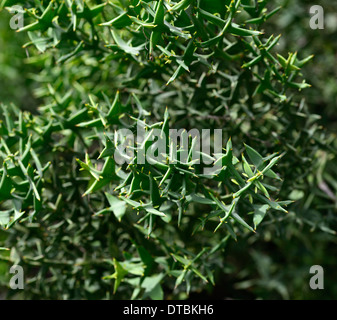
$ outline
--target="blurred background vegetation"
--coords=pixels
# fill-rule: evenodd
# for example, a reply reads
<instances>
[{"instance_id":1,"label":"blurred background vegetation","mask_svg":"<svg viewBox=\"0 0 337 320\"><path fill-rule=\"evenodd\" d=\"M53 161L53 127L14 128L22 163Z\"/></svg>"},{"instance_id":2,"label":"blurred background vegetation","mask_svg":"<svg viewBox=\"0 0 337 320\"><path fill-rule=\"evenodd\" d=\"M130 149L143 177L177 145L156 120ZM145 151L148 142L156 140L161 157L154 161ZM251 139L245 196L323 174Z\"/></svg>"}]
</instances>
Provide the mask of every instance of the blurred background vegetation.
<instances>
[{"instance_id":1,"label":"blurred background vegetation","mask_svg":"<svg viewBox=\"0 0 337 320\"><path fill-rule=\"evenodd\" d=\"M331 233L324 233L319 230L311 230L309 226L301 226L301 222L294 219L274 232L279 233L277 238L270 232L242 239L238 243L230 242L228 246L227 264L224 269L225 276L222 283L218 283L215 288L210 286L208 291L201 294L193 294L190 298L213 298L312 299L335 299L337 295L337 246L336 236ZM337 132L337 114L336 110L337 90L337 3L329 0L310 1L304 0L277 0L277 4L284 8L264 26L268 33L283 34L278 51L285 54L290 51L299 51L302 57L314 54L314 60L303 68L303 74L312 87L302 93L312 111L322 117L321 124L333 132ZM27 109L34 112L39 104L38 89L34 83L34 76L40 72L39 66L29 63L28 52L22 47L28 40L26 34L19 34L9 28L9 20L11 16L7 11L1 11L0 16L0 102L9 105L13 103L23 109ZM325 290L312 291L309 287L309 267L316 264L321 265L325 268ZM309 26L310 15L309 8L317 3L325 8L325 30L311 30ZM3 276L9 265L0 262L0 285L9 279ZM337 175L336 162L329 162L326 169L333 175ZM8 234L0 230L0 245ZM333 193L337 191L337 182L332 179ZM258 241L262 236L264 241Z\"/></svg>"},{"instance_id":2,"label":"blurred background vegetation","mask_svg":"<svg viewBox=\"0 0 337 320\"><path fill-rule=\"evenodd\" d=\"M279 50L286 52L291 51L297 51L305 56L312 54L315 56L313 61L302 70L305 77L312 86L311 90L305 91L305 97L313 112L321 115L323 119L323 124L327 126L336 133L337 129L337 116L336 112L337 96L337 25L337 4L335 1L323 0L315 1L277 0L277 4L282 6L283 8L276 17L267 23L272 24L269 30L275 30L275 34L282 34ZM309 11L312 5L320 5L324 8L325 14L325 26L324 30L317 29L313 30L309 27L310 15Z\"/></svg>"},{"instance_id":3,"label":"blurred background vegetation","mask_svg":"<svg viewBox=\"0 0 337 320\"><path fill-rule=\"evenodd\" d=\"M26 60L28 52L22 47L27 41L26 35L21 33L17 33L9 27L9 22L12 15L6 10L0 11L0 67L0 102L6 104L13 103L23 109L33 111L37 105L37 101L33 93L34 85L33 87L32 75L39 70L26 63Z\"/></svg>"}]
</instances>

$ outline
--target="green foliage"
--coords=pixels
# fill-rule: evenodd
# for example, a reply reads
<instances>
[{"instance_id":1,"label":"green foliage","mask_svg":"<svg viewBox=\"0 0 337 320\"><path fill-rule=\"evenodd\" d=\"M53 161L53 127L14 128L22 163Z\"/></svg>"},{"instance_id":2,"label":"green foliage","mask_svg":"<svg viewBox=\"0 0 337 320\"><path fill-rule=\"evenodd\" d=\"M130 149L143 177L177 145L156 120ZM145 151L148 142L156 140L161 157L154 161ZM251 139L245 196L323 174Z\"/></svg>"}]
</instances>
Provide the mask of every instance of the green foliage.
<instances>
[{"instance_id":1,"label":"green foliage","mask_svg":"<svg viewBox=\"0 0 337 320\"><path fill-rule=\"evenodd\" d=\"M330 1L326 0L321 0L315 5L320 5L324 10L324 30L313 30L309 27L309 23L311 16L309 12L310 7L314 5L303 0L299 1L293 0L278 0L278 4L284 8L282 14L268 21L270 27L287 35L280 44L279 49L280 52L287 52L291 50L299 51L303 54L314 55L314 63L310 64L310 67L302 69L304 74L310 81L312 88L306 92L307 101L311 109L323 116L323 124L329 127L329 130L336 132L336 117L335 108L337 93L335 82L336 76L335 60L336 44L335 40L337 27L336 18L336 5Z\"/></svg>"},{"instance_id":2,"label":"green foliage","mask_svg":"<svg viewBox=\"0 0 337 320\"><path fill-rule=\"evenodd\" d=\"M248 250L252 243L287 242L287 236L294 236L297 224L305 231L309 227L334 236L336 223L336 198L321 191L327 180L336 189L335 173L324 169L335 156L334 138L321 128L318 116L309 111L301 91L311 86L302 79L301 68L311 60L296 53L283 54L274 52L281 36L269 35L263 24L278 12L279 8L269 8L268 1L207 1L203 0L161 1L5 1L2 7L20 4L25 7L25 26L19 31L27 34L29 41L25 46L30 53L27 63L33 68L42 70L32 76L36 84L35 97L41 100L37 115L2 105L0 128L1 181L0 186L0 223L7 238L3 246L11 248L10 257L6 251L0 255L2 261L23 265L27 273L26 287L22 295L26 298L90 299L117 298L145 299L182 298L204 289L211 290L226 274L236 273L241 266L238 262L231 271L224 249L229 245L234 256L242 253L240 243ZM154 128L166 133L171 129L223 129L226 145L222 153L208 156L222 168L212 176L203 174L203 166L194 162L189 151L186 161L170 162L170 143L166 141L164 159L139 164L137 160L155 145L149 136ZM236 285L238 289L260 286L285 298L290 295L283 283L267 271L272 262L263 252L253 251L252 258L257 261L261 279L246 281ZM132 146L134 151L130 164L119 165L114 156L119 144L118 130L123 128L135 133L141 126L147 137L142 144ZM192 150L196 143L190 138L187 150Z\"/></svg>"},{"instance_id":3,"label":"green foliage","mask_svg":"<svg viewBox=\"0 0 337 320\"><path fill-rule=\"evenodd\" d=\"M0 89L1 95L0 102L10 105L12 103L20 106L20 108L27 110L36 111L31 107L36 103L32 93L34 86L32 79L30 77L30 73L39 72L33 67L24 63L27 54L26 50L22 50L22 46L25 42L27 40L24 34L16 34L13 36L14 31L9 29L9 23L11 16L8 12L2 11L1 13L0 26L0 66L1 64L0 73ZM21 77L24 73L25 77Z\"/></svg>"}]
</instances>

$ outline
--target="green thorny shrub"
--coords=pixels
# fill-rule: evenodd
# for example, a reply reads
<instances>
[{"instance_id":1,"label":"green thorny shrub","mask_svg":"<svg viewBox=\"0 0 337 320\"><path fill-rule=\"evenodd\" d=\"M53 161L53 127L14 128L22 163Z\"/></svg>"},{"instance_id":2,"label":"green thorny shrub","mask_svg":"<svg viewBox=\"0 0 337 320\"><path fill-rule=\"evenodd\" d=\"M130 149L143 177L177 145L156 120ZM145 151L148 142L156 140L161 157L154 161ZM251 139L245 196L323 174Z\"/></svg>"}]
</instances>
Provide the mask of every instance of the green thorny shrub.
<instances>
[{"instance_id":1,"label":"green thorny shrub","mask_svg":"<svg viewBox=\"0 0 337 320\"><path fill-rule=\"evenodd\" d=\"M337 190L333 177L337 173L324 170L336 153L334 138L321 128L318 116L309 112L301 90L310 86L301 79L301 69L312 57L300 59L296 52L283 57L275 52L280 36L269 35L263 26L281 8L270 8L267 0L190 0L174 1L164 0L58 1L4 1L2 7L21 5L24 9L24 27L18 31L27 33L31 40L24 46L30 51L26 62L35 67L36 73L29 75L38 85L34 93L41 103L39 109L29 112L1 105L0 152L1 164L0 203L1 245L12 249L1 253L2 263L22 265L25 271L25 289L20 294L26 298L77 299L81 298L100 299L108 298L141 299L185 298L188 294L212 288L225 274L239 272L235 270L228 271L226 247L233 240L247 239L248 243L256 245L267 237L287 238L287 225L296 224L297 228L319 230L334 235L336 199L331 189ZM171 129L223 129L225 147L222 154L212 154L209 158L221 165L221 170L212 176L202 175L202 165L194 163L191 158L174 163L168 162L169 152L165 156L165 162L137 163L138 156L156 144L150 138L135 147L134 159L130 164L118 165L113 157L118 143L117 130L124 128L135 132L140 125L149 135L154 127L166 133ZM270 290L276 289L284 299L289 295L282 285L269 281ZM189 151L193 148L195 140L190 139Z\"/></svg>"}]
</instances>

